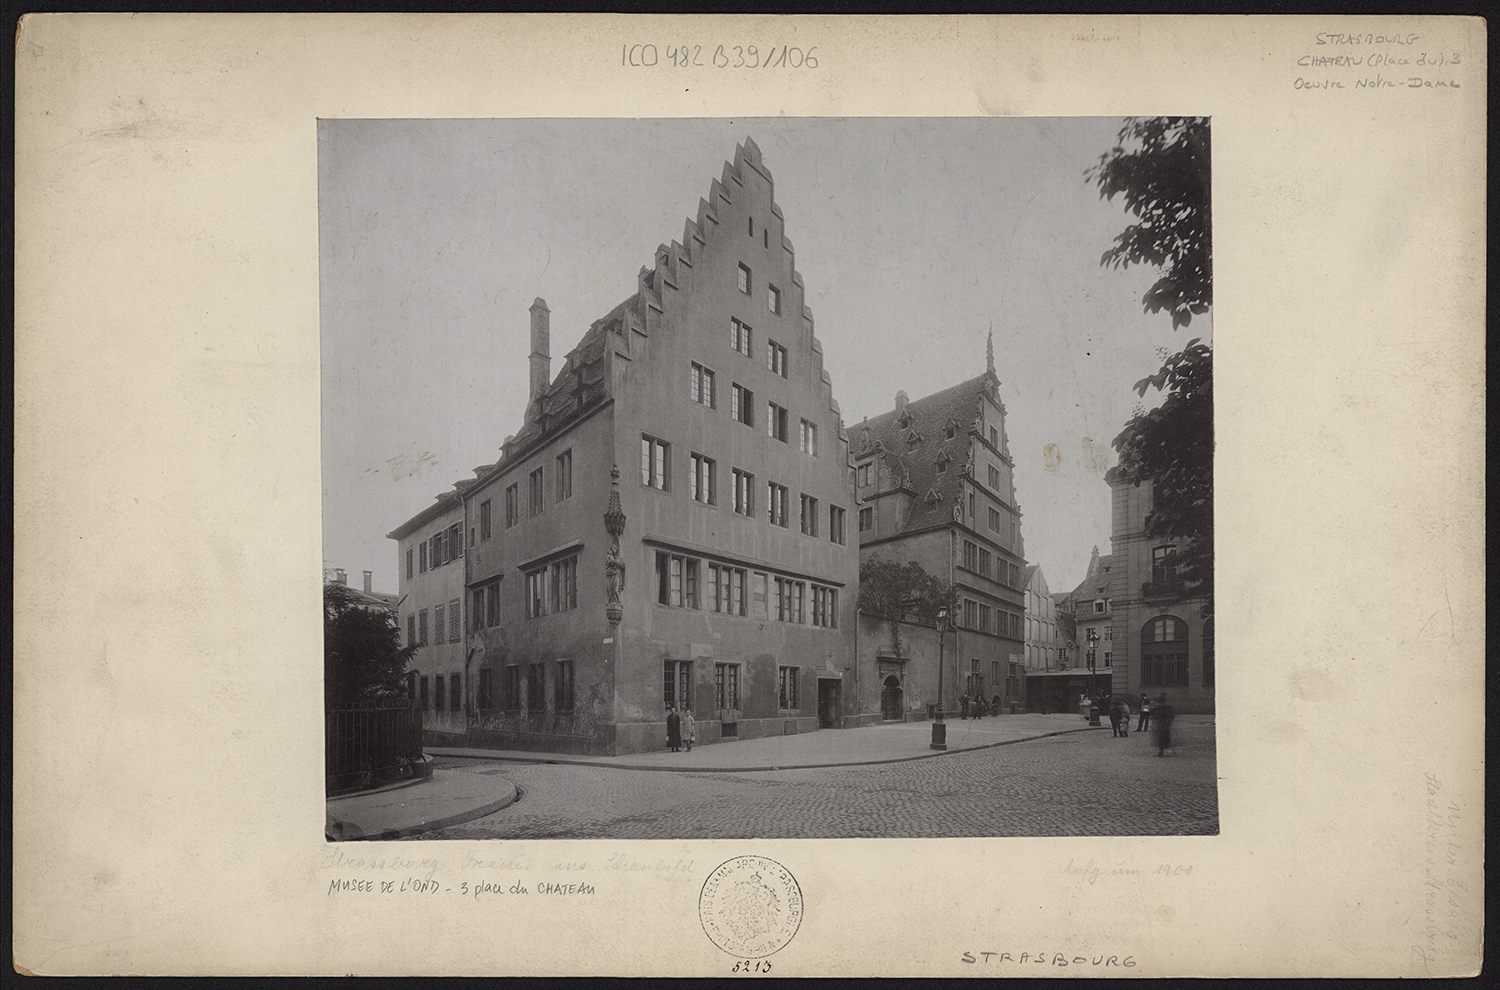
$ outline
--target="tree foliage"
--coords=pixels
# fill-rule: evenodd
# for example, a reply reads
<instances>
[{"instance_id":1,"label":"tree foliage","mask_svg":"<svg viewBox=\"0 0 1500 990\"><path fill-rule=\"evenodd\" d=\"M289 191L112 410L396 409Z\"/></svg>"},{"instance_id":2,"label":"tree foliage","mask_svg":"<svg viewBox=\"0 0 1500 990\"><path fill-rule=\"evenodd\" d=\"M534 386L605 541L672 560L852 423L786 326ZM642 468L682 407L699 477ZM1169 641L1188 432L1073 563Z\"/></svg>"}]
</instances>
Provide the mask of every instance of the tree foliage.
<instances>
[{"instance_id":1,"label":"tree foliage","mask_svg":"<svg viewBox=\"0 0 1500 990\"><path fill-rule=\"evenodd\" d=\"M325 634L325 703L331 704L390 699L405 696L404 674L416 651L416 645L402 647L396 619L387 612L372 610L362 606L346 586L327 582L324 587Z\"/></svg>"},{"instance_id":2,"label":"tree foliage","mask_svg":"<svg viewBox=\"0 0 1500 990\"><path fill-rule=\"evenodd\" d=\"M1160 277L1142 298L1146 312L1169 311L1174 329L1189 325L1193 316L1207 312L1211 305L1212 287L1210 138L1208 117L1130 117L1121 128L1114 148L1084 174L1108 201L1121 194L1125 207L1139 219L1115 237L1115 246L1102 254L1101 265L1123 269L1133 264L1147 264L1160 269Z\"/></svg>"},{"instance_id":3,"label":"tree foliage","mask_svg":"<svg viewBox=\"0 0 1500 990\"><path fill-rule=\"evenodd\" d=\"M861 563L858 608L862 614L885 619L891 622L894 648L899 656L901 651L899 622L903 619L927 626L936 626L938 619L938 610L947 608L951 617L956 601L955 593L951 584L931 574L915 561L900 563L886 559L876 554Z\"/></svg>"}]
</instances>

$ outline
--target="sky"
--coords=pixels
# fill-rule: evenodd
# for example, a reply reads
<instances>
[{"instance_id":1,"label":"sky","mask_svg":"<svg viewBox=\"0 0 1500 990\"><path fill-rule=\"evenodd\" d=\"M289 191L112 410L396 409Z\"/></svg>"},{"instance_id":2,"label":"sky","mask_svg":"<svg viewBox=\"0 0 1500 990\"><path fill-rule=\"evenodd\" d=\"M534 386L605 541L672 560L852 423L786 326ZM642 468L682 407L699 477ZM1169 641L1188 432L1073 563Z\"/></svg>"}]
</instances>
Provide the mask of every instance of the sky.
<instances>
[{"instance_id":1,"label":"sky","mask_svg":"<svg viewBox=\"0 0 1500 990\"><path fill-rule=\"evenodd\" d=\"M1028 561L1040 564L1052 592L1069 591L1083 579L1092 547L1109 552L1110 496L1102 475L1115 461L1111 442L1136 407L1160 402L1156 392L1139 399L1131 385L1157 370L1165 352L1211 334L1207 316L1176 332L1165 314L1144 314L1140 298L1157 277L1154 268L1101 268L1100 257L1130 219L1119 202L1103 201L1083 173L1116 143L1118 118L752 118L698 119L322 120L318 129L324 561L357 581L368 568L377 591L397 590L397 544L384 536L478 466L498 460L500 443L520 427L528 390L529 306L540 295L551 309L553 374L592 322L635 291L637 273L661 244L682 239L685 223L747 135L761 147L846 426L892 408L898 389L917 399L984 371L986 335L992 330Z\"/></svg>"}]
</instances>

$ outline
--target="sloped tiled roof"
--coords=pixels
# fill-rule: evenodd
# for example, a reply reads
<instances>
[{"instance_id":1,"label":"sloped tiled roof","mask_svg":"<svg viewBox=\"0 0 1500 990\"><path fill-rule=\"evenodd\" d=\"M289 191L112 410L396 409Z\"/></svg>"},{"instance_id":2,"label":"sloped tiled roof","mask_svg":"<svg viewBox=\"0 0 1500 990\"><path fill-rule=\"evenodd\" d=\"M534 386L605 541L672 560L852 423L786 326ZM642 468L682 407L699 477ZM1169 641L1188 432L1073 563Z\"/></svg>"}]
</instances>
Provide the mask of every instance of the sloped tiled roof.
<instances>
[{"instance_id":1,"label":"sloped tiled roof","mask_svg":"<svg viewBox=\"0 0 1500 990\"><path fill-rule=\"evenodd\" d=\"M915 495L905 529L915 530L952 520L962 492L962 480L968 466L968 432L982 414L981 397L988 392L994 379L988 372L921 399L908 401L903 414L893 410L849 428L851 448L856 460L874 452L881 457L900 487ZM946 470L938 471L939 461L946 461ZM951 426L955 436L945 435Z\"/></svg>"}]
</instances>

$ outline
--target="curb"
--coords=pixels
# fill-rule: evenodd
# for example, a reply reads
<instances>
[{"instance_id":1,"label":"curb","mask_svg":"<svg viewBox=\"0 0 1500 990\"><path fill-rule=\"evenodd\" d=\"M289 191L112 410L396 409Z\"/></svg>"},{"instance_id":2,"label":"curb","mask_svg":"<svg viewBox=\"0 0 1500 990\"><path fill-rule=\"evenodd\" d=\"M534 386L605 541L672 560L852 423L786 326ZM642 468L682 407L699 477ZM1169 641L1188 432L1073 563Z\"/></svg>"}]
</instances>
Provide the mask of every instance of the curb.
<instances>
[{"instance_id":1,"label":"curb","mask_svg":"<svg viewBox=\"0 0 1500 990\"><path fill-rule=\"evenodd\" d=\"M500 777L508 791L502 797L474 808L437 819L426 820L396 829L386 829L376 833L365 833L352 823L329 816L330 824L359 831L357 835L349 835L341 839L329 838L325 831L325 839L330 842L343 841L384 841L395 840L465 822L491 814L512 804L519 798L519 789L511 782Z\"/></svg>"},{"instance_id":2,"label":"curb","mask_svg":"<svg viewBox=\"0 0 1500 990\"><path fill-rule=\"evenodd\" d=\"M502 755L483 755L471 750L460 753L455 751L466 747L424 747L425 752L435 755L471 759L482 759L530 764L569 765L648 772L744 773L894 764L980 751L1045 738L1080 732L1102 727L1085 726L1080 728L1060 730L982 745L887 759L854 761L838 763L793 764L773 766L739 767L710 767L687 765L642 766L595 761Z\"/></svg>"}]
</instances>

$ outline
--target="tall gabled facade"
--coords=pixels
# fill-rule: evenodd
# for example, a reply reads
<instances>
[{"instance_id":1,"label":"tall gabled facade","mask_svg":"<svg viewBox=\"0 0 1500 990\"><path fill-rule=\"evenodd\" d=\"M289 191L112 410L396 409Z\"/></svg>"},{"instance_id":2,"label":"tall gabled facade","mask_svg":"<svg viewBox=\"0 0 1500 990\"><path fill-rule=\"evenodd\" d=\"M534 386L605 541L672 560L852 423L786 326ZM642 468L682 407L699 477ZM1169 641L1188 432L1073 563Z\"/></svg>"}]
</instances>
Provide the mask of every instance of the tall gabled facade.
<instances>
[{"instance_id":1,"label":"tall gabled facade","mask_svg":"<svg viewBox=\"0 0 1500 990\"><path fill-rule=\"evenodd\" d=\"M879 556L897 562L918 561L927 572L953 584L956 594L955 632L944 648L943 709L955 710L960 693L1002 698L1003 710L1023 703L1025 667L1024 625L1026 564L1006 429L991 341L985 374L916 401L898 392L894 409L850 429L859 507L857 521L862 559ZM899 656L862 655L877 689L902 690L903 696L936 699L935 686L918 692L907 688L932 679Z\"/></svg>"},{"instance_id":2,"label":"tall gabled facade","mask_svg":"<svg viewBox=\"0 0 1500 990\"><path fill-rule=\"evenodd\" d=\"M858 551L854 544L850 453L769 173L754 142L746 139L676 241L661 245L630 296L588 328L554 377L550 367L550 312L539 298L530 313L531 394L521 429L503 444L501 458L460 486L464 534L463 726L438 725L476 744L616 754L662 748L667 707L693 710L702 742L838 726L855 707L845 672L853 665ZM426 532L415 519L391 535Z\"/></svg>"}]
</instances>

